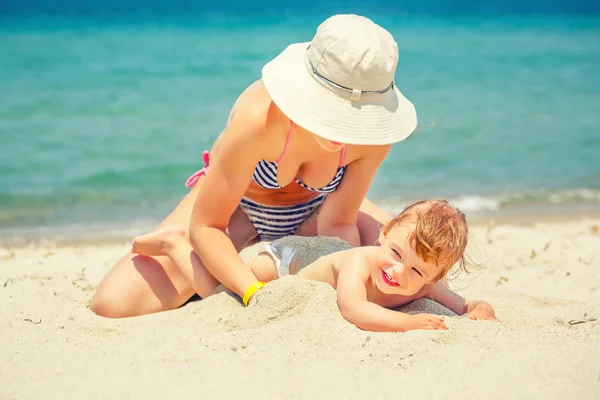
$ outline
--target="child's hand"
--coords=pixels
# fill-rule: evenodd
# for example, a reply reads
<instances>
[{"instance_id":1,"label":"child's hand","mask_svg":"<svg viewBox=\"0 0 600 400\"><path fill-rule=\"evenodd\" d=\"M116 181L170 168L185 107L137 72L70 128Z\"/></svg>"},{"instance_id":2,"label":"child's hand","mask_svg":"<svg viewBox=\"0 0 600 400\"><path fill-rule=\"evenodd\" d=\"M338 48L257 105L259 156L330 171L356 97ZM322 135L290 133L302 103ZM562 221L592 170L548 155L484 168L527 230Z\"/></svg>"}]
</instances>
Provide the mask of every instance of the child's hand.
<instances>
[{"instance_id":1,"label":"child's hand","mask_svg":"<svg viewBox=\"0 0 600 400\"><path fill-rule=\"evenodd\" d=\"M470 312L465 316L469 319L474 320L482 320L499 321L496 317L494 312L493 309L485 307L477 307Z\"/></svg>"},{"instance_id":2,"label":"child's hand","mask_svg":"<svg viewBox=\"0 0 600 400\"><path fill-rule=\"evenodd\" d=\"M408 330L449 330L445 324L442 316L435 315L431 314L418 314L410 316L409 321L410 321Z\"/></svg>"}]
</instances>

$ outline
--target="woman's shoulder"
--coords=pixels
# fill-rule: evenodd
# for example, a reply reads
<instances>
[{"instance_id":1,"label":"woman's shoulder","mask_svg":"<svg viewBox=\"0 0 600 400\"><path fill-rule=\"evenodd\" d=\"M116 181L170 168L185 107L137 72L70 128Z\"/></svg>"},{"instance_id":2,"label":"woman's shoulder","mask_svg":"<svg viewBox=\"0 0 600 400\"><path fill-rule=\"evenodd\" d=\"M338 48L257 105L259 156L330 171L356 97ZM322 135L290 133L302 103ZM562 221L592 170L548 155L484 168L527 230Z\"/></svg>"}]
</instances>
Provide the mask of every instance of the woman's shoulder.
<instances>
[{"instance_id":1,"label":"woman's shoulder","mask_svg":"<svg viewBox=\"0 0 600 400\"><path fill-rule=\"evenodd\" d=\"M262 82L262 80L258 80L253 83L244 90L237 99L232 108L229 117L229 122L234 120L243 121L245 125L266 130L275 122L281 122L286 118L273 102L268 92Z\"/></svg>"},{"instance_id":2,"label":"woman's shoulder","mask_svg":"<svg viewBox=\"0 0 600 400\"><path fill-rule=\"evenodd\" d=\"M267 115L271 99L262 82L262 80L258 80L247 87L237 98L232 108L229 118L230 120L235 117L243 117L246 119L250 119L256 122L263 120L266 115Z\"/></svg>"},{"instance_id":3,"label":"woman's shoulder","mask_svg":"<svg viewBox=\"0 0 600 400\"><path fill-rule=\"evenodd\" d=\"M246 88L238 98L232 108L227 122L226 131L245 140L254 140L258 142L267 143L277 147L277 142L283 140L284 142L291 122L281 112L273 102L262 82L262 80L258 80Z\"/></svg>"},{"instance_id":4,"label":"woman's shoulder","mask_svg":"<svg viewBox=\"0 0 600 400\"><path fill-rule=\"evenodd\" d=\"M391 145L348 145L345 157L345 164L348 165L354 163L360 162L376 166L378 167L388 154L393 146Z\"/></svg>"}]
</instances>

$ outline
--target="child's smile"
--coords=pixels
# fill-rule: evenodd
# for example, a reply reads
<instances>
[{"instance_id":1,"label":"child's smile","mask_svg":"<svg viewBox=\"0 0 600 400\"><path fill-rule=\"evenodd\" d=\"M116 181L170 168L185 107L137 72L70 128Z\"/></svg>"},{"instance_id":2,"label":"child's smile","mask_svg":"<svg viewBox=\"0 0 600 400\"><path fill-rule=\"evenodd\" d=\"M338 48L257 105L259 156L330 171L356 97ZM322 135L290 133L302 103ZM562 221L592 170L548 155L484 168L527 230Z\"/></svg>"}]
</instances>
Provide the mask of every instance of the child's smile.
<instances>
[{"instance_id":1,"label":"child's smile","mask_svg":"<svg viewBox=\"0 0 600 400\"><path fill-rule=\"evenodd\" d=\"M396 266L388 264L387 266L379 267L377 271L373 271L372 276L372 280L376 288L382 293L389 295L403 295L408 296L413 294L410 281L406 280L410 278L404 276L396 270Z\"/></svg>"},{"instance_id":2,"label":"child's smile","mask_svg":"<svg viewBox=\"0 0 600 400\"><path fill-rule=\"evenodd\" d=\"M384 282L391 286L395 287L399 287L400 285L396 280L384 270L382 270L382 275Z\"/></svg>"}]
</instances>

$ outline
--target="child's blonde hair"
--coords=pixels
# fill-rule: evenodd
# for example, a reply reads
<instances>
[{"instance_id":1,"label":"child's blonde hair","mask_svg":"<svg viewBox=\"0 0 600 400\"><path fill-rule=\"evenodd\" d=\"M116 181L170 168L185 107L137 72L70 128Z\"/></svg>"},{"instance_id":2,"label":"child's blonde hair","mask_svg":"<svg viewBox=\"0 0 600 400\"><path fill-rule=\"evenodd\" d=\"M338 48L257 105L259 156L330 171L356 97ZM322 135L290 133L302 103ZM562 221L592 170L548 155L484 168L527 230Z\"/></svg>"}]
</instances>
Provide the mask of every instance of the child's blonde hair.
<instances>
[{"instance_id":1,"label":"child's blonde hair","mask_svg":"<svg viewBox=\"0 0 600 400\"><path fill-rule=\"evenodd\" d=\"M443 279L453 266L458 262L460 270L468 272L465 254L468 237L468 226L464 213L444 200L424 200L408 206L387 224L384 229L388 231L395 225L404 221L415 223L415 227L410 235L410 242L417 255L426 262L435 264L441 267L441 272L433 281Z\"/></svg>"}]
</instances>

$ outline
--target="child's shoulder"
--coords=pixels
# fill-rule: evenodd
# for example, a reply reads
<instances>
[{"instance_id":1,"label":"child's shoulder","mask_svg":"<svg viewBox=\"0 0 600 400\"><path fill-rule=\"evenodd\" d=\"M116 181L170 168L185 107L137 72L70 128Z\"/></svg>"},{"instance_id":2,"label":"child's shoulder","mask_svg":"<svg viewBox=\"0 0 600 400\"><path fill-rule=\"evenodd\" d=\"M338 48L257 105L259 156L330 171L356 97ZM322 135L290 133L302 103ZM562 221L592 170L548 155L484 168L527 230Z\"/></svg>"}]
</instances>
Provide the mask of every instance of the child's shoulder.
<instances>
[{"instance_id":1,"label":"child's shoulder","mask_svg":"<svg viewBox=\"0 0 600 400\"><path fill-rule=\"evenodd\" d=\"M370 256L374 254L377 251L378 247L376 246L362 246L358 247L353 247L346 251L354 255L361 255Z\"/></svg>"},{"instance_id":2,"label":"child's shoulder","mask_svg":"<svg viewBox=\"0 0 600 400\"><path fill-rule=\"evenodd\" d=\"M354 247L331 254L325 258L337 272L345 271L345 273L358 274L358 276L368 276L368 271L370 270L370 266L374 257L373 249L369 246L363 246L359 247Z\"/></svg>"}]
</instances>

